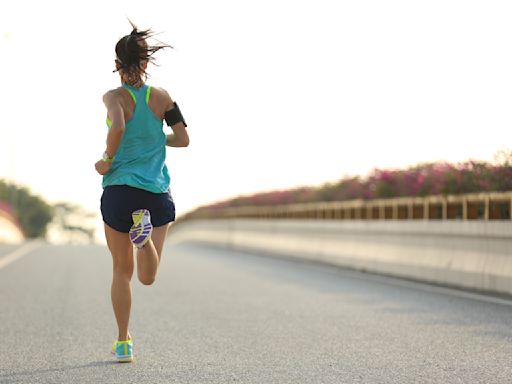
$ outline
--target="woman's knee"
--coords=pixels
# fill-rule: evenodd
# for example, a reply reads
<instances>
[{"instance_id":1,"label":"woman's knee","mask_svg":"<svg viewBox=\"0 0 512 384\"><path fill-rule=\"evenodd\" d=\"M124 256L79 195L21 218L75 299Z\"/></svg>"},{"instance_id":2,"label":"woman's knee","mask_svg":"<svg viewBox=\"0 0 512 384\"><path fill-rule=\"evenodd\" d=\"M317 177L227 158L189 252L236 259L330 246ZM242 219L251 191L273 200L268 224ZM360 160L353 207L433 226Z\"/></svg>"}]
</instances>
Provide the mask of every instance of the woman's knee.
<instances>
[{"instance_id":1,"label":"woman's knee","mask_svg":"<svg viewBox=\"0 0 512 384\"><path fill-rule=\"evenodd\" d=\"M148 275L138 274L138 278L141 283L148 286L153 284L155 282L156 278L156 276L152 275Z\"/></svg>"},{"instance_id":2,"label":"woman's knee","mask_svg":"<svg viewBox=\"0 0 512 384\"><path fill-rule=\"evenodd\" d=\"M131 280L134 271L134 267L133 263L117 263L115 264L113 269L114 273L115 274L121 277L127 278L127 279Z\"/></svg>"},{"instance_id":3,"label":"woman's knee","mask_svg":"<svg viewBox=\"0 0 512 384\"><path fill-rule=\"evenodd\" d=\"M143 278L139 277L139 281L144 285L149 286L153 284L155 280L155 278Z\"/></svg>"}]
</instances>

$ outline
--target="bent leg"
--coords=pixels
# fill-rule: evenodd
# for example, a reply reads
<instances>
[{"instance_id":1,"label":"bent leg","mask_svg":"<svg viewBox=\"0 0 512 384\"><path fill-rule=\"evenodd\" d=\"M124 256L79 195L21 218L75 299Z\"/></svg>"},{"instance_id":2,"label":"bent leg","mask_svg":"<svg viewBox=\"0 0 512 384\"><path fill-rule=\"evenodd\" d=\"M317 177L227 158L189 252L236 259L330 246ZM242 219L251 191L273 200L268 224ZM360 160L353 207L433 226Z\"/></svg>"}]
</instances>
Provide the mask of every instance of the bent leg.
<instances>
[{"instance_id":1,"label":"bent leg","mask_svg":"<svg viewBox=\"0 0 512 384\"><path fill-rule=\"evenodd\" d=\"M142 284L147 285L151 285L155 280L159 265L165 240L169 226L168 224L162 226L153 228L151 239L141 248L137 250L137 271L138 277Z\"/></svg>"},{"instance_id":2,"label":"bent leg","mask_svg":"<svg viewBox=\"0 0 512 384\"><path fill-rule=\"evenodd\" d=\"M119 232L105 224L105 233L108 247L112 255L113 261L113 276L111 290L111 298L114 312L119 329L118 340L120 341L128 339L128 330L131 308L132 295L131 292L131 280L134 268L133 249L128 233Z\"/></svg>"}]
</instances>

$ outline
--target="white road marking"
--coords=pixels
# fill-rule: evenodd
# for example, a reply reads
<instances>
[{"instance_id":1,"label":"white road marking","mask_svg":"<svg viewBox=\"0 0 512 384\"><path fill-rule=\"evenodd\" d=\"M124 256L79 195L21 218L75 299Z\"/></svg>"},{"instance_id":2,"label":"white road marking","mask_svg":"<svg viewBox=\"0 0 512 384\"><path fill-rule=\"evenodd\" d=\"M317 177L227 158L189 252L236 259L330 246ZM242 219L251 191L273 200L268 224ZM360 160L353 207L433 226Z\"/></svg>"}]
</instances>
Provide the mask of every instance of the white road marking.
<instances>
[{"instance_id":1,"label":"white road marking","mask_svg":"<svg viewBox=\"0 0 512 384\"><path fill-rule=\"evenodd\" d=\"M14 251L6 255L7 256L0 257L0 269L1 269L29 253L33 250L41 246L41 242L29 242L20 247Z\"/></svg>"}]
</instances>

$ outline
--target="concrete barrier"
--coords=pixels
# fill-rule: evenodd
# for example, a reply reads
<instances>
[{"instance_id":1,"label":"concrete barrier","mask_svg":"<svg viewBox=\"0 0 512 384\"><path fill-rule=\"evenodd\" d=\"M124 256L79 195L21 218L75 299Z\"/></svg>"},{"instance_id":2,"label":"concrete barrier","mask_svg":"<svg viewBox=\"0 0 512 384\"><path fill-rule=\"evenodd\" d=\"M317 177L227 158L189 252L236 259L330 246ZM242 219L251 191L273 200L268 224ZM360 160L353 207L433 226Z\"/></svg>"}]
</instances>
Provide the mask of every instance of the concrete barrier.
<instances>
[{"instance_id":1,"label":"concrete barrier","mask_svg":"<svg viewBox=\"0 0 512 384\"><path fill-rule=\"evenodd\" d=\"M171 242L193 241L246 250L326 263L348 268L435 283L496 293L512 294L512 223L508 221L395 221L391 220L381 221L362 220L342 221L310 220L219 219L215 220L190 220L179 223L171 229L169 238Z\"/></svg>"}]
</instances>

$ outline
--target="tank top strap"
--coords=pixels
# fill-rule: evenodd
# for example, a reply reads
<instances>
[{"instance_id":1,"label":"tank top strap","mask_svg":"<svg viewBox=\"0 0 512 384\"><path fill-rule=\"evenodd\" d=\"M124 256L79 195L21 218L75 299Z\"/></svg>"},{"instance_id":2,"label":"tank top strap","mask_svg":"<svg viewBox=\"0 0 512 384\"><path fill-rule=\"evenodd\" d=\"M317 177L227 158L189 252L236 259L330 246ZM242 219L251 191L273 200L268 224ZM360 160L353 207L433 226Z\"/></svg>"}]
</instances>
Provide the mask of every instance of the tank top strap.
<instances>
[{"instance_id":1,"label":"tank top strap","mask_svg":"<svg viewBox=\"0 0 512 384\"><path fill-rule=\"evenodd\" d=\"M133 87L127 84L122 84L123 88L127 90L134 101L136 105L138 100L144 100L146 105L147 103L148 105L151 91L151 87L148 85L144 84L142 87L138 88Z\"/></svg>"}]
</instances>

